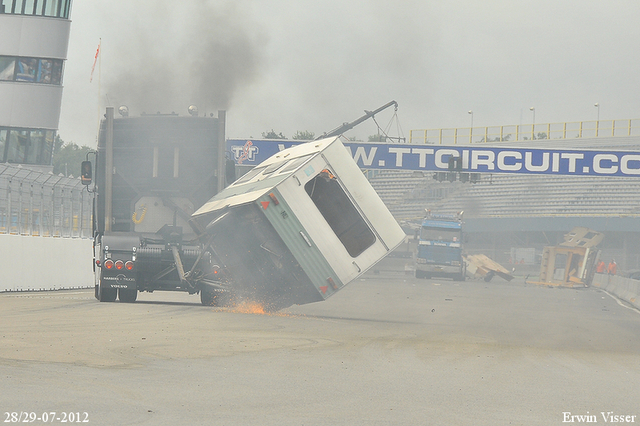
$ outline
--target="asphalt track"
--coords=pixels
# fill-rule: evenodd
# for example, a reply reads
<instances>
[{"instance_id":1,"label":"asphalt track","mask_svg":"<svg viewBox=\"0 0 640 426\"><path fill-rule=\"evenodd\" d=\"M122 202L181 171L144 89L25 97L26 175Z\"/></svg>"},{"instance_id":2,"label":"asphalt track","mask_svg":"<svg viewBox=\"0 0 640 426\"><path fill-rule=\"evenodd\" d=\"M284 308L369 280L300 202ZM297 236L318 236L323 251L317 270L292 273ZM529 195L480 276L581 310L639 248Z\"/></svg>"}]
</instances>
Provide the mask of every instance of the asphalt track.
<instances>
[{"instance_id":1,"label":"asphalt track","mask_svg":"<svg viewBox=\"0 0 640 426\"><path fill-rule=\"evenodd\" d=\"M543 425L560 425L595 416L597 423L605 423L601 413L612 412L640 424L640 314L597 289L561 289L527 285L520 281L474 281L420 280L400 275L359 279L325 302L293 307L274 314L252 313L251 305L234 310L199 306L199 297L176 293L141 294L136 304L97 303L91 290L0 294L0 421L12 423L11 413L35 413L35 424L43 424L43 413L57 412L55 423L62 423L62 413L77 413L91 425Z\"/></svg>"}]
</instances>

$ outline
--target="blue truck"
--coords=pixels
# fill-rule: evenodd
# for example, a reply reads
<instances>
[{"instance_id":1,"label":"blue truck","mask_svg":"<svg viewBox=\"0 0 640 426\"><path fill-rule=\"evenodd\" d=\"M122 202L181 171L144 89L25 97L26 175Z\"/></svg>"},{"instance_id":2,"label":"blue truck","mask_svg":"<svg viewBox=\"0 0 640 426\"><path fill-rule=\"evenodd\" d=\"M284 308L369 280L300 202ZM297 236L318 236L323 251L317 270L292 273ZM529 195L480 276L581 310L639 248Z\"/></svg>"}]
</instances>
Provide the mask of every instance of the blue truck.
<instances>
[{"instance_id":1,"label":"blue truck","mask_svg":"<svg viewBox=\"0 0 640 426\"><path fill-rule=\"evenodd\" d=\"M416 278L445 277L460 281L465 280L466 270L463 254L463 211L455 214L436 214L428 210L417 233L416 267L415 272Z\"/></svg>"}]
</instances>

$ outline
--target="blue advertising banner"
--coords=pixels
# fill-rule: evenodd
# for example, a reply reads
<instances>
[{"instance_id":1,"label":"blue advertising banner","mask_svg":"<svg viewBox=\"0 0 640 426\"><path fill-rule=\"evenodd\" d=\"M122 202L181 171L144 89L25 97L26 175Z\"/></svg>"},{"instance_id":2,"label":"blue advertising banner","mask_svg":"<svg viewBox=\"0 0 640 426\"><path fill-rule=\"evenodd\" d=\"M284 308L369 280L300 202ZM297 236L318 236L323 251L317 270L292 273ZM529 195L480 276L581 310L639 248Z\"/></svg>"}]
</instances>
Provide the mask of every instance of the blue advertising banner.
<instances>
[{"instance_id":1,"label":"blue advertising banner","mask_svg":"<svg viewBox=\"0 0 640 426\"><path fill-rule=\"evenodd\" d=\"M457 157L464 172L492 173L549 174L587 176L640 176L640 152L626 151L584 150L531 148L517 148L478 146L458 146L424 145L346 142L345 146L361 169L394 169L428 171L449 171L449 157ZM244 165L257 165L279 151L304 142L285 140L256 140L228 139L226 148L231 152L236 163Z\"/></svg>"}]
</instances>

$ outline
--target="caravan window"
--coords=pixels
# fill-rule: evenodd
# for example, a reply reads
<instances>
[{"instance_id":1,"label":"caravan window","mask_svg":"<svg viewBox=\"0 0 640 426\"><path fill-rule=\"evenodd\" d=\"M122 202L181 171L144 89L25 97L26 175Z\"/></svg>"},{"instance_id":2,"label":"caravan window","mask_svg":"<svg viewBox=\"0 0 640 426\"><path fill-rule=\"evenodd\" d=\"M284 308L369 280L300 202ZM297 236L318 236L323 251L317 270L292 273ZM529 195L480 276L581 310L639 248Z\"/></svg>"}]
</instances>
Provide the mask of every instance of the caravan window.
<instances>
[{"instance_id":1,"label":"caravan window","mask_svg":"<svg viewBox=\"0 0 640 426\"><path fill-rule=\"evenodd\" d=\"M271 164L272 165L267 166L263 172L263 175L267 175L272 173L276 171L285 165L288 161L289 160L284 160L279 162Z\"/></svg>"},{"instance_id":2,"label":"caravan window","mask_svg":"<svg viewBox=\"0 0 640 426\"><path fill-rule=\"evenodd\" d=\"M248 172L239 179L234 182L233 185L238 185L249 181L264 170L265 167L255 167Z\"/></svg>"},{"instance_id":3,"label":"caravan window","mask_svg":"<svg viewBox=\"0 0 640 426\"><path fill-rule=\"evenodd\" d=\"M317 176L305 184L305 189L324 218L344 246L351 257L357 257L375 242L375 236L353 204L333 174L325 169Z\"/></svg>"},{"instance_id":4,"label":"caravan window","mask_svg":"<svg viewBox=\"0 0 640 426\"><path fill-rule=\"evenodd\" d=\"M312 155L308 155L296 158L291 161L282 169L277 173L284 173L289 172L297 168L309 159Z\"/></svg>"}]
</instances>

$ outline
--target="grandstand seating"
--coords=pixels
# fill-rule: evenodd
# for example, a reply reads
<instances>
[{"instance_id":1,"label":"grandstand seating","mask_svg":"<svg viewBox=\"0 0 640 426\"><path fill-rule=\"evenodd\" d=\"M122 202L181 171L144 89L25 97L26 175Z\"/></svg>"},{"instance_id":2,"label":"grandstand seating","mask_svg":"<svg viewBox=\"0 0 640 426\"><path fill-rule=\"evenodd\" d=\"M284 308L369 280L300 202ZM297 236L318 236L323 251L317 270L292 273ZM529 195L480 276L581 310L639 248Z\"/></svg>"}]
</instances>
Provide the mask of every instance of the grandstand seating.
<instances>
[{"instance_id":1,"label":"grandstand seating","mask_svg":"<svg viewBox=\"0 0 640 426\"><path fill-rule=\"evenodd\" d=\"M399 170L371 170L367 173L370 182L394 216L410 235L424 216L425 208L437 213L452 213L463 211L467 229L466 251L484 254L506 265L513 247L535 248L539 254L545 245L563 242L563 235L574 226L587 226L607 234L600 248L605 259L617 258L620 270L640 269L640 237L638 221L640 217L640 178L507 174L482 174L480 182L475 184L458 182L438 182L432 178L432 172L421 173ZM605 141L584 139L536 141L536 145L557 148L573 148L640 151L640 137L609 138ZM537 237L541 232L545 238Z\"/></svg>"},{"instance_id":2,"label":"grandstand seating","mask_svg":"<svg viewBox=\"0 0 640 426\"><path fill-rule=\"evenodd\" d=\"M565 217L588 216L616 217L627 216L640 217L640 187L634 179L615 177L587 177L544 175L495 174L483 174L480 182L475 184L456 182L436 182L430 173L421 174L410 171L380 170L375 175L370 177L370 182L397 220L410 220L422 217L426 208L441 213L452 213L463 210L466 218L527 217Z\"/></svg>"}]
</instances>

